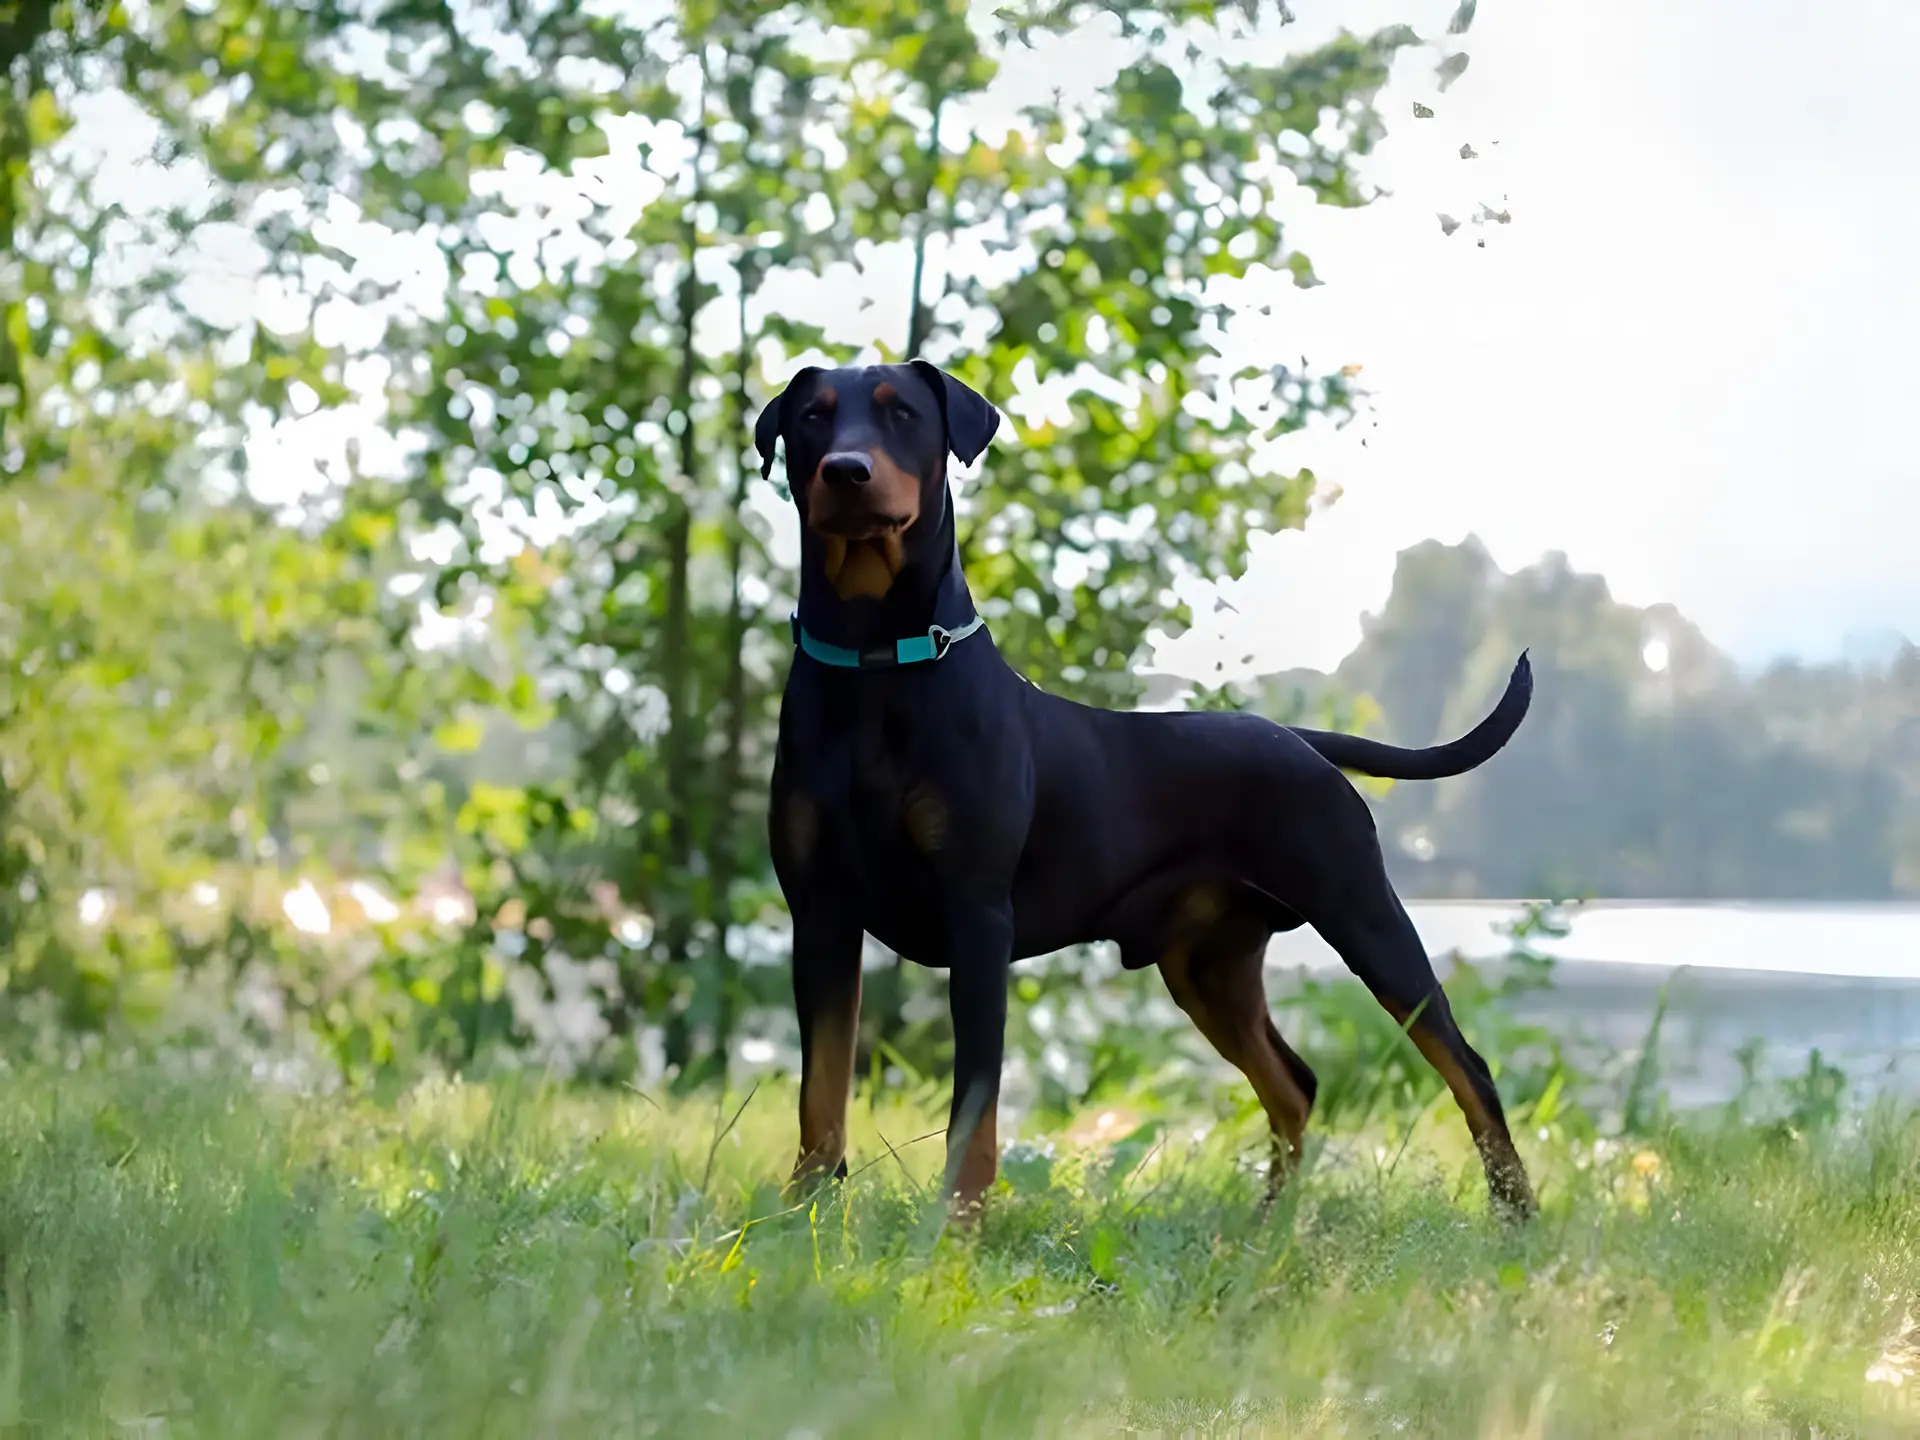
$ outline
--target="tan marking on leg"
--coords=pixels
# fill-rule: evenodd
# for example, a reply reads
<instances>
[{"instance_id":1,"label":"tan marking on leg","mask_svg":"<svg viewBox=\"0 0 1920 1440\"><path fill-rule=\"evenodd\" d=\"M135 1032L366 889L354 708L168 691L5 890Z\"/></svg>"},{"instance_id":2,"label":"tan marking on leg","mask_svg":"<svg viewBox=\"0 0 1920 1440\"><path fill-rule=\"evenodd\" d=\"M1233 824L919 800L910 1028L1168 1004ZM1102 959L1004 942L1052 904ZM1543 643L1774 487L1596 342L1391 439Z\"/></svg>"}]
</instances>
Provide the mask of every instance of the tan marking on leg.
<instances>
[{"instance_id":1,"label":"tan marking on leg","mask_svg":"<svg viewBox=\"0 0 1920 1440\"><path fill-rule=\"evenodd\" d=\"M845 1157L847 1144L846 1115L852 1084L859 994L856 987L851 1015L819 1016L811 1041L811 1053L801 1088L800 1104L801 1148L790 1185L797 1188L818 1177L831 1173Z\"/></svg>"},{"instance_id":2,"label":"tan marking on leg","mask_svg":"<svg viewBox=\"0 0 1920 1440\"><path fill-rule=\"evenodd\" d=\"M1482 1160L1494 1206L1519 1218L1532 1214L1537 1207L1528 1175L1503 1121L1488 1109L1467 1070L1442 1038L1423 1025L1417 1015L1409 1028L1406 1011L1391 1003L1384 1006L1409 1035L1418 1050L1445 1083L1461 1111Z\"/></svg>"},{"instance_id":3,"label":"tan marking on leg","mask_svg":"<svg viewBox=\"0 0 1920 1440\"><path fill-rule=\"evenodd\" d=\"M1240 954L1216 952L1196 961L1185 947L1172 947L1159 963L1171 995L1222 1057L1245 1073L1267 1117L1274 1140L1274 1156L1268 1179L1267 1196L1269 1203L1302 1156L1305 1130L1312 1103L1270 1038L1271 1023L1260 973L1264 944Z\"/></svg>"},{"instance_id":4,"label":"tan marking on leg","mask_svg":"<svg viewBox=\"0 0 1920 1440\"><path fill-rule=\"evenodd\" d=\"M1471 1132L1476 1139L1496 1128L1495 1123L1465 1070L1446 1046L1429 1032L1420 1027L1417 1021L1409 1036L1428 1063L1441 1077L1458 1104Z\"/></svg>"},{"instance_id":5,"label":"tan marking on leg","mask_svg":"<svg viewBox=\"0 0 1920 1440\"><path fill-rule=\"evenodd\" d=\"M1289 1169L1298 1165L1303 1155L1305 1131L1311 1115L1313 1096L1300 1084L1295 1067L1305 1068L1305 1062L1289 1048L1269 1016L1261 1035L1263 1052L1270 1057L1276 1078L1272 1083L1274 1102L1262 1101L1277 1129L1276 1138L1285 1148L1284 1160ZM1274 1120L1275 1103L1281 1107L1281 1116Z\"/></svg>"},{"instance_id":6,"label":"tan marking on leg","mask_svg":"<svg viewBox=\"0 0 1920 1440\"><path fill-rule=\"evenodd\" d=\"M1202 884L1190 888L1183 896L1180 913L1181 919L1185 924L1204 929L1213 926L1226 911L1227 902L1218 885Z\"/></svg>"},{"instance_id":7,"label":"tan marking on leg","mask_svg":"<svg viewBox=\"0 0 1920 1440\"><path fill-rule=\"evenodd\" d=\"M1276 1141L1276 1157L1281 1163L1270 1177L1270 1191L1278 1188L1286 1173L1297 1167L1303 1155L1305 1129L1311 1104L1280 1056L1267 1041L1264 1032L1247 1043L1245 1069L1267 1116Z\"/></svg>"},{"instance_id":8,"label":"tan marking on leg","mask_svg":"<svg viewBox=\"0 0 1920 1440\"><path fill-rule=\"evenodd\" d=\"M1487 1109L1462 1065L1441 1041L1415 1027L1414 1040L1424 1057L1442 1077L1461 1109L1480 1155L1495 1208L1513 1218L1524 1218L1533 1214L1538 1207L1524 1165L1505 1127Z\"/></svg>"},{"instance_id":9,"label":"tan marking on leg","mask_svg":"<svg viewBox=\"0 0 1920 1440\"><path fill-rule=\"evenodd\" d=\"M975 1224L984 1206L986 1195L997 1177L997 1091L987 1102L960 1154L950 1205L950 1219L958 1225L969 1229Z\"/></svg>"},{"instance_id":10,"label":"tan marking on leg","mask_svg":"<svg viewBox=\"0 0 1920 1440\"><path fill-rule=\"evenodd\" d=\"M797 866L804 865L810 857L818 840L819 824L819 810L808 795L798 792L788 795L782 816L785 842L789 858Z\"/></svg>"},{"instance_id":11,"label":"tan marking on leg","mask_svg":"<svg viewBox=\"0 0 1920 1440\"><path fill-rule=\"evenodd\" d=\"M930 780L920 780L908 791L903 804L903 823L910 841L923 854L931 855L941 849L947 839L950 817L947 805Z\"/></svg>"}]
</instances>

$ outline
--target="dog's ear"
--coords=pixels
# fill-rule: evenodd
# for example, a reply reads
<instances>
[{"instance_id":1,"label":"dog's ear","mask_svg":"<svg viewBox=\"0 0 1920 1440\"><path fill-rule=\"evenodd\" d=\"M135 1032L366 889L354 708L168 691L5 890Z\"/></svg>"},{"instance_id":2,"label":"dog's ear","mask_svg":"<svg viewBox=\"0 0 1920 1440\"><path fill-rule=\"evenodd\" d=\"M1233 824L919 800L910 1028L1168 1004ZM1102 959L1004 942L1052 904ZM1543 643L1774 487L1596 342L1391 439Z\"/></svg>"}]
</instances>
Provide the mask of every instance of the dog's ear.
<instances>
[{"instance_id":1,"label":"dog's ear","mask_svg":"<svg viewBox=\"0 0 1920 1440\"><path fill-rule=\"evenodd\" d=\"M788 398L796 384L819 368L810 366L802 369L791 378L786 389L768 401L757 418L754 433L755 447L761 459L763 480L770 478L776 443L784 428Z\"/></svg>"},{"instance_id":2,"label":"dog's ear","mask_svg":"<svg viewBox=\"0 0 1920 1440\"><path fill-rule=\"evenodd\" d=\"M996 408L972 389L930 362L916 359L910 363L933 390L942 408L949 451L965 465L970 465L986 448L997 430L1001 417Z\"/></svg>"},{"instance_id":3,"label":"dog's ear","mask_svg":"<svg viewBox=\"0 0 1920 1440\"><path fill-rule=\"evenodd\" d=\"M786 390L767 401L757 418L754 430L755 446L762 462L762 479L769 479L774 460L776 444L784 427Z\"/></svg>"}]
</instances>

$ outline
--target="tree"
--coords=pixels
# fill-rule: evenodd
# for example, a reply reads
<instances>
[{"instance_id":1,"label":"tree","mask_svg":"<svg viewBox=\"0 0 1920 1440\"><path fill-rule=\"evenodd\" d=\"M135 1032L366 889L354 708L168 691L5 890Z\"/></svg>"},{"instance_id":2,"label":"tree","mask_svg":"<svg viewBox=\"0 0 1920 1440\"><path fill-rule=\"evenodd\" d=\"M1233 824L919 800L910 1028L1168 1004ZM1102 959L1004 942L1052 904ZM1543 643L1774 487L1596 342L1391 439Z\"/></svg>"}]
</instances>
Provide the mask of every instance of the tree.
<instances>
[{"instance_id":1,"label":"tree","mask_svg":"<svg viewBox=\"0 0 1920 1440\"><path fill-rule=\"evenodd\" d=\"M355 0L315 8L221 0L209 7L93 8L6 11L23 47L0 140L32 159L10 170L5 211L24 285L7 293L9 357L102 369L102 446L147 445L104 489L140 536L226 535L248 565L209 576L280 597L269 665L252 632L194 643L238 657L262 736L244 773L263 836L316 865L375 855L410 882L452 854L476 913L440 950L394 944L378 955L375 1019L324 1021L357 1063L386 1063L414 1013L423 1046L464 1065L499 1018L502 975L551 976L570 961L612 966L601 1069L622 1070L655 1034L686 1084L724 1068L738 1014L780 987L745 949L774 896L758 817L793 585L768 556L747 424L799 357L853 358L780 310L780 285L878 243L903 242L913 255L904 339L1009 405L1028 379L1068 384L1079 412L1060 428L1019 419L965 496L968 567L1004 648L1036 679L1114 703L1175 576L1230 572L1252 527L1298 521L1312 480L1273 464L1270 440L1349 399L1345 377L1301 366L1227 375L1212 347L1259 283L1311 283L1311 265L1287 247L1274 202L1295 183L1331 204L1364 200L1346 163L1374 133L1367 102L1404 35L1355 39L1264 69L1204 58L1247 37L1252 20L1203 5L1032 4L989 21L958 0L770 6L693 0L645 13L507 1ZM187 213L130 220L80 184L49 206L21 176L46 171L67 97L114 89L134 100L170 158L205 170L208 199ZM1110 90L1088 105L1046 104L991 144L967 120L1006 52L1095 21L1117 24L1131 47ZM351 404L399 441L385 469L352 461L290 515L248 501L247 442L272 425ZM276 322L214 323L182 302L175 266L208 222L253 236L280 303ZM34 377L9 393L24 471L67 463L57 383ZM138 286L93 284L95 259L125 249L130 223L145 261ZM145 614L188 622L215 595L184 584ZM64 319L24 298L39 289L77 297ZM180 398L159 429L138 428L156 393ZM1014 258L985 272L956 259L984 245ZM170 572L155 560L136 583L160 595ZM127 348L139 308L157 337ZM372 769L407 776L400 788L359 781Z\"/></svg>"},{"instance_id":2,"label":"tree","mask_svg":"<svg viewBox=\"0 0 1920 1440\"><path fill-rule=\"evenodd\" d=\"M1378 706L1387 735L1403 744L1424 745L1467 729L1491 704L1518 649L1530 648L1536 677L1532 710L1513 742L1485 769L1441 785L1397 786L1376 801L1382 837L1396 882L1412 895L1881 899L1905 887L1900 816L1914 777L1901 740L1912 667L1902 658L1880 671L1780 666L1749 679L1670 606L1641 609L1614 602L1601 578L1575 572L1558 556L1505 576L1472 539L1457 547L1426 543L1403 552L1385 608L1365 623L1362 643L1329 678L1293 676L1271 688L1282 693L1363 695Z\"/></svg>"},{"instance_id":3,"label":"tree","mask_svg":"<svg viewBox=\"0 0 1920 1440\"><path fill-rule=\"evenodd\" d=\"M347 400L343 356L304 334L208 316L180 280L202 233L246 217L271 239L285 229L286 207L249 216L250 205L324 178L311 154L338 160L327 126L343 82L319 58L328 27L311 13L229 3L217 15L66 4L16 7L3 14L7 87L0 99L4 391L0 401L0 871L8 988L52 992L70 1024L94 1025L155 1010L193 964L239 967L264 954L293 986L301 960L271 939L250 876L303 853L315 837L285 835L284 816L317 781L292 762L306 722L339 661L377 678L398 668L377 605L391 531L351 477L296 522L251 495L246 444L258 416L308 412ZM95 156L68 141L76 107L103 92L123 98L122 116L155 123L160 155L207 178L206 193L174 208L141 207L102 185ZM291 272L317 252L309 236L291 235L281 259ZM275 158L292 158L292 181L276 184L266 169Z\"/></svg>"},{"instance_id":4,"label":"tree","mask_svg":"<svg viewBox=\"0 0 1920 1440\"><path fill-rule=\"evenodd\" d=\"M1126 703L1137 691L1131 672L1152 624L1182 620L1170 585L1183 573L1221 579L1243 563L1249 531L1302 523L1313 476L1284 472L1270 447L1317 412L1346 413L1352 397L1347 375L1284 365L1233 374L1219 361L1221 335L1261 280L1315 284L1307 257L1288 248L1278 216L1281 191L1302 184L1320 203L1364 204L1349 161L1369 147L1379 128L1368 104L1404 34L1340 41L1274 67L1196 64L1195 46L1229 53L1247 25L1236 13L1177 5L1143 23L1128 19L1138 49L1114 80L1105 105L1082 112L1047 107L1033 116L1037 137L1008 147L1015 176L1004 224L1036 262L1002 285L971 287L968 298L989 306L1000 321L986 350L958 361L964 377L990 394L1010 395L1027 369L1040 381L1064 381L1076 412L1068 424L1025 427L1018 451L997 457L971 496L970 574L989 597L997 641L1030 677L1104 703ZM1060 7L1053 25L1079 24L1106 7ZM1316 141L1326 114L1339 115L1337 147ZM934 342L943 356L958 347L951 331Z\"/></svg>"}]
</instances>

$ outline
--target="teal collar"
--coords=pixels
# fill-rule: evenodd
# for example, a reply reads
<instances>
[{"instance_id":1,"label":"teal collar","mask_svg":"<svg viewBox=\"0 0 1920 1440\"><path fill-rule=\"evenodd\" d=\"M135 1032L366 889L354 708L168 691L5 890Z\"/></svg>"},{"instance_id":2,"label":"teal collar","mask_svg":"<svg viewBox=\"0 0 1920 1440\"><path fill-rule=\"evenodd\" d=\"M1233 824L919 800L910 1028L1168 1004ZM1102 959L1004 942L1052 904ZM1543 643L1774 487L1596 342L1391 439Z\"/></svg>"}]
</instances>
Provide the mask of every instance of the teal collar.
<instances>
[{"instance_id":1,"label":"teal collar","mask_svg":"<svg viewBox=\"0 0 1920 1440\"><path fill-rule=\"evenodd\" d=\"M799 649L817 661L833 667L855 669L877 669L939 660L956 644L983 628L985 618L977 614L965 625L952 630L933 624L925 634L897 640L891 645L859 650L832 645L818 639L806 631L795 611L791 622L794 641Z\"/></svg>"}]
</instances>

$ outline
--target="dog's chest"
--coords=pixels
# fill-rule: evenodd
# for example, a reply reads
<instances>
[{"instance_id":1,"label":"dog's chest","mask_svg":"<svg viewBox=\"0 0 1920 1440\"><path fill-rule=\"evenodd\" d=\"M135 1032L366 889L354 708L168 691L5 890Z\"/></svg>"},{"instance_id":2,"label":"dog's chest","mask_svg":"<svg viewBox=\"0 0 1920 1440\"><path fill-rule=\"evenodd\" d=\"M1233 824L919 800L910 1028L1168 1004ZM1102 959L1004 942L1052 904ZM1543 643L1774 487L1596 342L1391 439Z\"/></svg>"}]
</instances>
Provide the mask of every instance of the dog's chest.
<instances>
[{"instance_id":1,"label":"dog's chest","mask_svg":"<svg viewBox=\"0 0 1920 1440\"><path fill-rule=\"evenodd\" d=\"M794 785L816 806L834 834L841 864L826 867L820 878L826 883L854 887L867 909L892 907L904 898L918 906L929 899L951 859L966 853L972 809L964 792L964 730L950 709L928 704L918 689L871 683L852 695L815 698L796 727L789 765Z\"/></svg>"},{"instance_id":2,"label":"dog's chest","mask_svg":"<svg viewBox=\"0 0 1920 1440\"><path fill-rule=\"evenodd\" d=\"M878 688L857 711L849 739L846 799L850 832L861 853L864 871L881 883L897 885L923 873L952 837L954 810L939 777L943 720L899 694Z\"/></svg>"}]
</instances>

